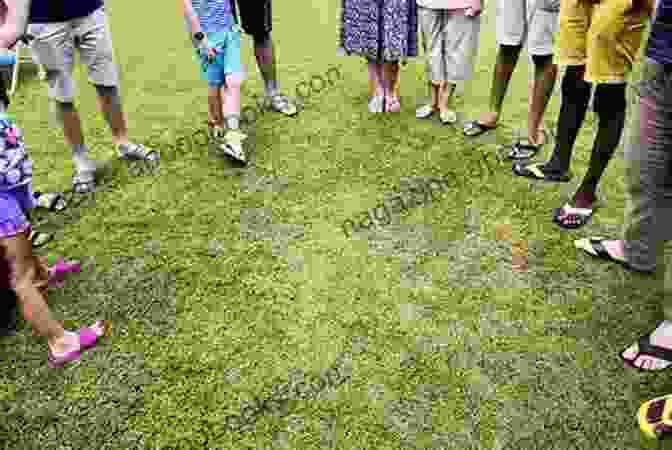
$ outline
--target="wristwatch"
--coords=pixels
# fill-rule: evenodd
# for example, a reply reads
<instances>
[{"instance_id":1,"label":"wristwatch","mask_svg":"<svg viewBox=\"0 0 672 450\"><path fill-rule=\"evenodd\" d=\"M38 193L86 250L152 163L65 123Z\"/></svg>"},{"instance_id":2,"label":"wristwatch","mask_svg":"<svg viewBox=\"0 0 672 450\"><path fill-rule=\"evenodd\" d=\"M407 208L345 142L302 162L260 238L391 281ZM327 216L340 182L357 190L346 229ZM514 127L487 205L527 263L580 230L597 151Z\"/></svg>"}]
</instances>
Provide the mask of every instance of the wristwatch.
<instances>
[{"instance_id":1,"label":"wristwatch","mask_svg":"<svg viewBox=\"0 0 672 450\"><path fill-rule=\"evenodd\" d=\"M193 35L196 40L200 42L201 41L205 38L205 34L202 32L198 32Z\"/></svg>"}]
</instances>

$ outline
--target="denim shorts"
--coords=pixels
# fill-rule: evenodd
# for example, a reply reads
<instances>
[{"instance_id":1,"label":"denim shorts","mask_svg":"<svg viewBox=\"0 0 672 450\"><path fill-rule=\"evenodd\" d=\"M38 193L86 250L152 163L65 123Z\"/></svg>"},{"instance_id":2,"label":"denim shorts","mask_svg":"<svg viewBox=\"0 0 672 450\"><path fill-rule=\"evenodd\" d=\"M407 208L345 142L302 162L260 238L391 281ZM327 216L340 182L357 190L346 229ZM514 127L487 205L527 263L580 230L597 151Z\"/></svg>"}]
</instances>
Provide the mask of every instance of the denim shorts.
<instances>
[{"instance_id":1,"label":"denim shorts","mask_svg":"<svg viewBox=\"0 0 672 450\"><path fill-rule=\"evenodd\" d=\"M198 57L200 62L203 79L208 82L209 87L219 88L225 85L226 76L229 75L242 73L242 69L240 51L241 44L240 31L227 31L217 34L222 37L216 41L216 45L212 46L218 51L213 61L208 60L204 50L199 50Z\"/></svg>"}]
</instances>

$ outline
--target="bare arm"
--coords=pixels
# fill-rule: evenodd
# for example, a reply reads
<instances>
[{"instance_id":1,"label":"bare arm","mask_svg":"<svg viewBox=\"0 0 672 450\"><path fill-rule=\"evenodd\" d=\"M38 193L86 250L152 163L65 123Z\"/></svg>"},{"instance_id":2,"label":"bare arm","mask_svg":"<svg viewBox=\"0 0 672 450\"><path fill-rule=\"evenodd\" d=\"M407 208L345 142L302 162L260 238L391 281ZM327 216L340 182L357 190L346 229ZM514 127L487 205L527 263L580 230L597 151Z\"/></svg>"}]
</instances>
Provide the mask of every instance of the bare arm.
<instances>
[{"instance_id":1,"label":"bare arm","mask_svg":"<svg viewBox=\"0 0 672 450\"><path fill-rule=\"evenodd\" d=\"M0 48L10 48L14 46L19 38L24 35L27 27L32 0L2 0L3 7L2 10L2 26L0 26Z\"/></svg>"},{"instance_id":2,"label":"bare arm","mask_svg":"<svg viewBox=\"0 0 672 450\"><path fill-rule=\"evenodd\" d=\"M184 16L188 23L190 27L192 34L202 31L200 24L199 19L196 13L194 12L191 0L181 0L183 12Z\"/></svg>"}]
</instances>

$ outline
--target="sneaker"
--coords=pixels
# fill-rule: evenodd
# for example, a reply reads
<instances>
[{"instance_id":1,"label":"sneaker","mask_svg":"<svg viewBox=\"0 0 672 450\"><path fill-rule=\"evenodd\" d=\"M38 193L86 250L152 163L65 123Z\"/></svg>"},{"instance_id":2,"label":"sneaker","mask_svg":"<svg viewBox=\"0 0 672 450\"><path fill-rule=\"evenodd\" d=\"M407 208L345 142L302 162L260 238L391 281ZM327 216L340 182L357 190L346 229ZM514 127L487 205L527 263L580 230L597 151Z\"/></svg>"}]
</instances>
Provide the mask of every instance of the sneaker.
<instances>
[{"instance_id":1,"label":"sneaker","mask_svg":"<svg viewBox=\"0 0 672 450\"><path fill-rule=\"evenodd\" d=\"M383 112L384 104L384 97L382 96L375 96L371 98L369 102L368 107L370 113L381 113Z\"/></svg>"},{"instance_id":2,"label":"sneaker","mask_svg":"<svg viewBox=\"0 0 672 450\"><path fill-rule=\"evenodd\" d=\"M237 130L229 130L224 137L224 142L220 144L220 148L229 156L242 163L246 163L246 157L243 148L243 142L247 137L247 135Z\"/></svg>"}]
</instances>

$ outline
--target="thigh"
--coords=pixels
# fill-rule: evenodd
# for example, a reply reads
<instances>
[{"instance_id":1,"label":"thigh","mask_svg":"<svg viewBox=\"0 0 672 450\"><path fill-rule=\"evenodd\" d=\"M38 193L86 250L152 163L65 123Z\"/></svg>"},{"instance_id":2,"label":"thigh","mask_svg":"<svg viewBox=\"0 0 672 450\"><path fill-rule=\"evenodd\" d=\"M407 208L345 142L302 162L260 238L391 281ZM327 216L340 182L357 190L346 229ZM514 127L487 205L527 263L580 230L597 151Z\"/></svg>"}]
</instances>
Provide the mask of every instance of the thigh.
<instances>
[{"instance_id":1,"label":"thigh","mask_svg":"<svg viewBox=\"0 0 672 450\"><path fill-rule=\"evenodd\" d=\"M262 35L270 32L272 28L272 21L271 0L241 0L237 2L242 27L246 34L251 35Z\"/></svg>"},{"instance_id":2,"label":"thigh","mask_svg":"<svg viewBox=\"0 0 672 450\"><path fill-rule=\"evenodd\" d=\"M442 29L445 29L446 23L444 11L435 9L423 8L418 8L418 25L423 39L423 43L426 52L431 52L439 43L441 37L442 39Z\"/></svg>"},{"instance_id":3,"label":"thigh","mask_svg":"<svg viewBox=\"0 0 672 450\"><path fill-rule=\"evenodd\" d=\"M559 13L537 9L529 25L528 46L529 53L532 55L550 55L554 53L554 43L559 24Z\"/></svg>"},{"instance_id":4,"label":"thigh","mask_svg":"<svg viewBox=\"0 0 672 450\"><path fill-rule=\"evenodd\" d=\"M646 17L641 13L634 14L629 12L632 6L632 0L610 0L599 4L594 8L588 38L588 58L586 80L594 82L625 82L629 76L640 49L643 34L646 24Z\"/></svg>"},{"instance_id":5,"label":"thigh","mask_svg":"<svg viewBox=\"0 0 672 450\"><path fill-rule=\"evenodd\" d=\"M587 57L587 44L588 34L593 6L588 0L562 0L560 5L559 20L559 25L557 37L558 44L556 47L557 63L561 65L585 65Z\"/></svg>"},{"instance_id":6,"label":"thigh","mask_svg":"<svg viewBox=\"0 0 672 450\"><path fill-rule=\"evenodd\" d=\"M527 25L527 0L497 0L497 11L496 26L497 40L499 45L522 45Z\"/></svg>"},{"instance_id":7,"label":"thigh","mask_svg":"<svg viewBox=\"0 0 672 450\"><path fill-rule=\"evenodd\" d=\"M39 24L31 24L26 31L35 37L31 44L31 50L36 61L48 71L57 71L72 72L73 56L74 49L72 29L69 22L61 23Z\"/></svg>"},{"instance_id":8,"label":"thigh","mask_svg":"<svg viewBox=\"0 0 672 450\"><path fill-rule=\"evenodd\" d=\"M118 86L118 70L114 60L114 54L112 38L110 31L108 18L103 8L101 8L85 18L79 19L76 21L73 32L79 43L79 47L81 62L87 66L90 81L96 85L107 86Z\"/></svg>"}]
</instances>

